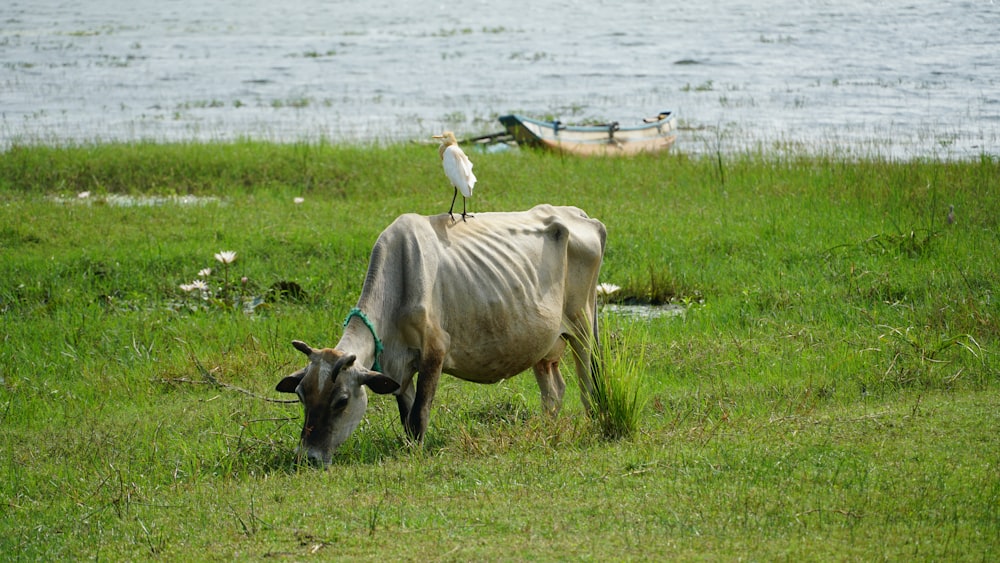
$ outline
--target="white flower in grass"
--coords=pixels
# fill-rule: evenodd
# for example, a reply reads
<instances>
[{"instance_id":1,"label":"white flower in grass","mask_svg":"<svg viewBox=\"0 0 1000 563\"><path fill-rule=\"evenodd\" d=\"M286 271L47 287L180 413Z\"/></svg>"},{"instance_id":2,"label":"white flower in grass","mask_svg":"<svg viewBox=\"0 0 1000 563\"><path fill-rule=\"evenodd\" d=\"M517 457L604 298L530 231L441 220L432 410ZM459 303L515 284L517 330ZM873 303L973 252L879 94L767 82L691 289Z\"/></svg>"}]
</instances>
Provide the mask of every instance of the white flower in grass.
<instances>
[{"instance_id":1,"label":"white flower in grass","mask_svg":"<svg viewBox=\"0 0 1000 563\"><path fill-rule=\"evenodd\" d=\"M597 294L604 296L609 296L617 292L621 289L619 286L613 284L607 283L602 283L597 286Z\"/></svg>"},{"instance_id":2,"label":"white flower in grass","mask_svg":"<svg viewBox=\"0 0 1000 563\"><path fill-rule=\"evenodd\" d=\"M182 290L187 292L198 291L205 291L209 288L205 281L198 279L189 284L182 284L179 286Z\"/></svg>"},{"instance_id":3,"label":"white flower in grass","mask_svg":"<svg viewBox=\"0 0 1000 563\"><path fill-rule=\"evenodd\" d=\"M211 275L212 273L212 269L210 268L205 268L201 270L200 270L198 274L199 277L207 277Z\"/></svg>"},{"instance_id":4,"label":"white flower in grass","mask_svg":"<svg viewBox=\"0 0 1000 563\"><path fill-rule=\"evenodd\" d=\"M301 204L306 200L302 197L295 197L292 201L296 204Z\"/></svg>"},{"instance_id":5,"label":"white flower in grass","mask_svg":"<svg viewBox=\"0 0 1000 563\"><path fill-rule=\"evenodd\" d=\"M235 261L236 257L236 251L222 251L214 255L215 259L223 264L230 264Z\"/></svg>"},{"instance_id":6,"label":"white flower in grass","mask_svg":"<svg viewBox=\"0 0 1000 563\"><path fill-rule=\"evenodd\" d=\"M89 191L82 191L77 194L78 199L84 199L88 198L91 194L91 192Z\"/></svg>"}]
</instances>

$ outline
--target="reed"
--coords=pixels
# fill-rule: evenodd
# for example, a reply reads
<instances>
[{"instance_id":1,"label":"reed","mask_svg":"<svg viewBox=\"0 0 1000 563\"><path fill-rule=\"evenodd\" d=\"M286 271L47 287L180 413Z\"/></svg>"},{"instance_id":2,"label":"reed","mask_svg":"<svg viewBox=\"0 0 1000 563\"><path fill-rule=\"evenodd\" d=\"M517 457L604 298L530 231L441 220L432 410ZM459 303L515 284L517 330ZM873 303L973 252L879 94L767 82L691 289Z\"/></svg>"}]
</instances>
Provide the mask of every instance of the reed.
<instances>
[{"instance_id":1,"label":"reed","mask_svg":"<svg viewBox=\"0 0 1000 563\"><path fill-rule=\"evenodd\" d=\"M600 338L590 346L597 352L599 369L594 372L594 392L591 398L594 418L603 436L611 440L631 437L639 428L646 401L646 349L649 344L647 331L636 323L605 315L600 324Z\"/></svg>"}]
</instances>

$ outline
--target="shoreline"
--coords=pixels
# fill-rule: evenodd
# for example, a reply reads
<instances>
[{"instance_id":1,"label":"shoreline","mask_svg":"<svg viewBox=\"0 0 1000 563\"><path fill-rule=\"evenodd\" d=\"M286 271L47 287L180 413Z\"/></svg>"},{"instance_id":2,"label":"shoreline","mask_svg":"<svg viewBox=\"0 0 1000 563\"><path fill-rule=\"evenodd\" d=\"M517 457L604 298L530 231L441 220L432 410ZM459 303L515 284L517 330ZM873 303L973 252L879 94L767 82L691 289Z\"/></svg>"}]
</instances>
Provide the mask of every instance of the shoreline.
<instances>
[{"instance_id":1,"label":"shoreline","mask_svg":"<svg viewBox=\"0 0 1000 563\"><path fill-rule=\"evenodd\" d=\"M641 158L681 155L694 158L724 156L728 157L801 158L840 159L851 161L876 160L898 162L919 161L960 162L1000 158L1000 142L991 149L980 145L970 145L966 151L953 151L943 147L941 151L908 154L891 139L875 137L848 145L832 141L781 139L743 139L716 133L710 128L693 128L681 125L678 129L678 140L670 149L654 155L637 155ZM307 146L312 147L329 147L353 150L391 150L412 146L438 146L428 135L399 139L340 139L322 135L283 139L277 139L263 136L234 136L230 138L189 138L167 139L148 138L118 139L97 137L90 139L7 139L0 141L0 155L19 150L89 150L101 147L149 147L257 145L279 147ZM464 141L480 136L480 132L458 135L460 143L477 153L497 153L531 151L537 150L519 147L516 143L472 144ZM597 158L636 158L627 156Z\"/></svg>"}]
</instances>

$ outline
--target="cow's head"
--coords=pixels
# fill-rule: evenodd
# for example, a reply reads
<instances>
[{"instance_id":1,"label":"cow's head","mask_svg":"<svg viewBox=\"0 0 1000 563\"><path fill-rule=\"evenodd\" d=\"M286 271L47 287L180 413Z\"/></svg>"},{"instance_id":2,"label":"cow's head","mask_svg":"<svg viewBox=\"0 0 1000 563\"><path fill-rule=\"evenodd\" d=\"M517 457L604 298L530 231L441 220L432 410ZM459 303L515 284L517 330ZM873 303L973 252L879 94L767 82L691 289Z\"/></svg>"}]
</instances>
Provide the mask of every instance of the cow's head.
<instances>
[{"instance_id":1,"label":"cow's head","mask_svg":"<svg viewBox=\"0 0 1000 563\"><path fill-rule=\"evenodd\" d=\"M365 414L367 403L366 386L380 394L396 392L400 385L383 374L368 370L355 361L355 357L334 349L315 350L300 341L293 341L294 347L309 357L309 365L280 381L276 387L277 392L296 393L305 410L305 418L298 455L306 454L310 462L324 466L330 465L333 451L351 435Z\"/></svg>"}]
</instances>

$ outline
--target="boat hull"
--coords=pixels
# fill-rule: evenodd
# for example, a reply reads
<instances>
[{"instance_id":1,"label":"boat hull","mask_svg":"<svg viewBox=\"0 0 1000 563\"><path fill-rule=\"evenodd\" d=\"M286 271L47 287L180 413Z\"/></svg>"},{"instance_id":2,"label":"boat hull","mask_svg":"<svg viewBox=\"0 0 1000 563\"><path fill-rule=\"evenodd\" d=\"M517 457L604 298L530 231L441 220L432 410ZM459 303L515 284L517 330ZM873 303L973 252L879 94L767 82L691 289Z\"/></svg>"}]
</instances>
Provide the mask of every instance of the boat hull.
<instances>
[{"instance_id":1,"label":"boat hull","mask_svg":"<svg viewBox=\"0 0 1000 563\"><path fill-rule=\"evenodd\" d=\"M634 127L620 127L615 124L600 126L566 126L556 122L546 122L515 115L502 116L498 118L519 145L538 147L558 152L586 156L618 156L660 152L670 147L677 138L673 133L676 126L672 116L666 112L660 119Z\"/></svg>"}]
</instances>

